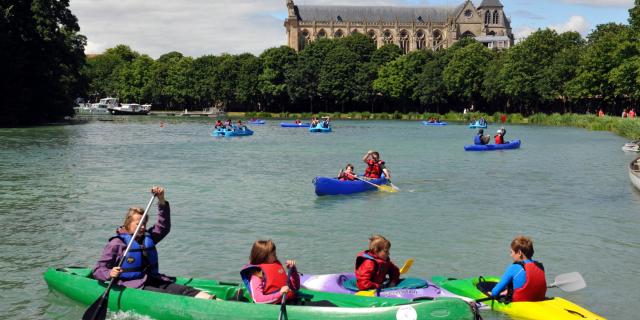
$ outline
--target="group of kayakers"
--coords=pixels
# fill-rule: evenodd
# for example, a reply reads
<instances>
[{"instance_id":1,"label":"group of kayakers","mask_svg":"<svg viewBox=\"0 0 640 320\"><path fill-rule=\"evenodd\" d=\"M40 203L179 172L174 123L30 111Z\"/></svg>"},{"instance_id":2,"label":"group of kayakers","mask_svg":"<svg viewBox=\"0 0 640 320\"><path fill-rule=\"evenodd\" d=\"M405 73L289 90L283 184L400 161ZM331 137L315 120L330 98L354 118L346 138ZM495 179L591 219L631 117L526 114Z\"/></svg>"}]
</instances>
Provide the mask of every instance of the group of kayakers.
<instances>
[{"instance_id":1,"label":"group of kayakers","mask_svg":"<svg viewBox=\"0 0 640 320\"><path fill-rule=\"evenodd\" d=\"M223 122L222 120L218 119L214 125L215 130L216 129L220 128L224 128L228 130L232 130L234 129L234 125L231 119L227 119ZM243 129L247 126L243 123L241 119L240 119L236 122L235 127L239 129Z\"/></svg>"},{"instance_id":2,"label":"group of kayakers","mask_svg":"<svg viewBox=\"0 0 640 320\"><path fill-rule=\"evenodd\" d=\"M313 128L313 127L317 127L320 123L322 124L321 127L324 128L329 128L330 122L330 118L329 116L325 116L321 118L322 120L322 121L317 117L312 117L310 126Z\"/></svg>"},{"instance_id":3,"label":"group of kayakers","mask_svg":"<svg viewBox=\"0 0 640 320\"><path fill-rule=\"evenodd\" d=\"M477 133L474 137L474 144L477 145L485 145L489 144L490 140L490 135L485 135L484 133L484 129L479 129ZM506 134L506 129L502 126L496 133L494 137L494 140L495 144L505 144L510 143L503 138Z\"/></svg>"},{"instance_id":4,"label":"group of kayakers","mask_svg":"<svg viewBox=\"0 0 640 320\"><path fill-rule=\"evenodd\" d=\"M383 174L388 181L392 180L391 179L391 175L389 170L386 166L385 161L381 160L380 157L379 152L373 150L369 150L363 157L362 160L366 165L366 167L363 178L368 180L373 179L377 179L381 178ZM360 179L354 171L354 167L350 162L345 168L339 172L338 179L342 181L348 181L356 180Z\"/></svg>"},{"instance_id":5,"label":"group of kayakers","mask_svg":"<svg viewBox=\"0 0 640 320\"><path fill-rule=\"evenodd\" d=\"M427 121L429 123L439 123L441 122L439 117L429 117Z\"/></svg>"},{"instance_id":6,"label":"group of kayakers","mask_svg":"<svg viewBox=\"0 0 640 320\"><path fill-rule=\"evenodd\" d=\"M117 280L116 284L125 287L205 299L216 299L215 295L184 285L176 284L175 279L159 272L159 257L156 245L167 236L171 229L171 218L169 202L165 199L164 188L156 186L150 189L158 201L158 213L156 222L151 228L146 227L147 219L142 208L132 207L127 211L123 224L116 229L116 235L110 238L92 272L94 278L102 281ZM240 270L240 275L254 303L279 303L285 294L286 301L294 303L297 299L295 293L300 287L300 279L295 260L286 260L285 265L280 262L277 256L275 243L271 239L254 241L248 261ZM543 264L531 259L534 252L532 239L518 235L511 243L511 256L514 262L509 266L499 282L487 295L494 297L508 296L512 301L542 301L547 290ZM400 281L400 270L390 259L391 242L382 235L374 235L369 240L368 248L357 254L355 258L355 271L357 288L362 291L396 286ZM370 151L365 158L374 161L374 151ZM131 241L130 249L125 256L126 249Z\"/></svg>"}]
</instances>

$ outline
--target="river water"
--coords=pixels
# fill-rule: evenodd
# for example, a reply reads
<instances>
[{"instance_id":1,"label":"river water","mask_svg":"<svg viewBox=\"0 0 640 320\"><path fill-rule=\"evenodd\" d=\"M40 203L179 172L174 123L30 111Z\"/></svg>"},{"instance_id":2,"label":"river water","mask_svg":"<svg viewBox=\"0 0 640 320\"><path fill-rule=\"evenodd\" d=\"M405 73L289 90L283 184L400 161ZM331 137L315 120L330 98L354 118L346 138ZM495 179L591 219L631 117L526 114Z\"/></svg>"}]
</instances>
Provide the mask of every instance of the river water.
<instances>
[{"instance_id":1,"label":"river water","mask_svg":"<svg viewBox=\"0 0 640 320\"><path fill-rule=\"evenodd\" d=\"M168 121L164 127L158 126L162 118L146 117L120 122L92 122L88 124L0 130L0 211L4 231L0 236L0 319L80 318L85 308L49 291L41 275L48 267L92 266L130 205L144 206L150 197L148 190L152 185L166 186L166 198L171 202L173 227L170 235L159 245L163 273L239 281L238 269L247 261L252 241L263 238L275 239L280 259L296 259L302 273L328 273L353 270L354 255L367 246L367 237L378 232L392 241L391 257L399 264L410 257L416 260L408 276L428 278L436 274L457 277L499 274L510 264L509 243L516 234L530 235L535 241L535 257L545 263L549 282L560 273L580 271L589 287L573 294L550 288L549 294L562 296L610 319L636 319L640 277L640 195L629 182L626 166L635 157L620 150L625 140L611 133L568 128L508 126L506 139L522 138L522 149L496 152L465 152L462 145L469 144L475 131L460 125L427 128L414 121L335 121L333 134L309 134L306 129L280 128L276 120L254 127L255 136L238 138L213 138L208 120L192 119ZM312 183L314 176L333 176L349 161L362 173L361 157L369 149L379 150L401 192L392 193L373 192L348 196L316 197ZM485 312L484 319L503 319L499 314Z\"/></svg>"}]
</instances>

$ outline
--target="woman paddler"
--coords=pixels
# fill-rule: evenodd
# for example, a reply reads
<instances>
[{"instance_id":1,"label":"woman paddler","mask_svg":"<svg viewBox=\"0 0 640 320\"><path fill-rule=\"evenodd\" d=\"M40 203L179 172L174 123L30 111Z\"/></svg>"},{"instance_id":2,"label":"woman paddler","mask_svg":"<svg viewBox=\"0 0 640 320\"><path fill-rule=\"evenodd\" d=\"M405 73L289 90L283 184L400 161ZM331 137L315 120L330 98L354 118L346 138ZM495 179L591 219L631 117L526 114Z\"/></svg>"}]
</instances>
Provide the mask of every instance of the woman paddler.
<instances>
[{"instance_id":1,"label":"woman paddler","mask_svg":"<svg viewBox=\"0 0 640 320\"><path fill-rule=\"evenodd\" d=\"M146 228L147 216L143 222L121 267L117 267L119 261L123 258L123 254L144 213L144 209L137 207L130 207L127 213L123 225L116 230L116 236L110 238L92 272L94 278L103 281L107 281L113 278L118 278L117 284L126 287L206 299L211 299L216 297L188 286L176 284L173 279L158 272L159 261L156 246L170 231L171 224L169 203L165 199L163 188L155 186L150 190L158 198L158 213L157 222L150 228Z\"/></svg>"}]
</instances>

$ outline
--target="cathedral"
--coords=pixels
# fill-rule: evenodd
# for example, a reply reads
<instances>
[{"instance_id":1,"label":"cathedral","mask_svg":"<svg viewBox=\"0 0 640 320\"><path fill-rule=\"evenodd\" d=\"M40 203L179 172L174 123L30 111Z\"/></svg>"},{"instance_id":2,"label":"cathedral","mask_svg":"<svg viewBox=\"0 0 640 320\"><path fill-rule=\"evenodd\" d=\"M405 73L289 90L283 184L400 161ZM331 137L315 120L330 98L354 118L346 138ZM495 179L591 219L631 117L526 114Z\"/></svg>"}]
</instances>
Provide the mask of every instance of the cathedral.
<instances>
[{"instance_id":1,"label":"cathedral","mask_svg":"<svg viewBox=\"0 0 640 320\"><path fill-rule=\"evenodd\" d=\"M482 0L477 8L470 0L454 7L403 7L381 6L342 6L296 5L293 0L287 0L288 15L284 24L287 32L288 46L298 51L303 49L306 44L319 38L339 38L356 32L366 34L375 42L378 48L386 44L395 44L405 53L416 50L436 50L447 48L463 37L471 37L491 48L509 48L514 42L510 21L505 14L500 0Z\"/></svg>"}]
</instances>

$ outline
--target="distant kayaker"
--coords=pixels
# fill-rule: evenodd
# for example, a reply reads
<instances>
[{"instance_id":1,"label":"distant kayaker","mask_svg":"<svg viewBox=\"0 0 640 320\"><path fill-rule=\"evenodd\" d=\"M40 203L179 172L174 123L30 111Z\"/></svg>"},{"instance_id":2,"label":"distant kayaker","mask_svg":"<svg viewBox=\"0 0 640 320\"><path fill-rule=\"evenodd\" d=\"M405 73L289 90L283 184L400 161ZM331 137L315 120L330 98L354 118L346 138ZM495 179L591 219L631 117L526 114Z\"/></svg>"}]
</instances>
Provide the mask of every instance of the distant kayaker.
<instances>
[{"instance_id":1,"label":"distant kayaker","mask_svg":"<svg viewBox=\"0 0 640 320\"><path fill-rule=\"evenodd\" d=\"M286 260L286 267L290 269L289 287L287 283L287 273L280 262L278 260L276 252L276 246L272 240L256 240L252 246L249 263L243 267L240 273L243 281L250 292L252 299L255 303L280 304L283 294L287 295L287 301L295 300L296 296L295 293L300 287L300 278L296 268L296 264L295 260Z\"/></svg>"},{"instance_id":2,"label":"distant kayaker","mask_svg":"<svg viewBox=\"0 0 640 320\"><path fill-rule=\"evenodd\" d=\"M329 116L325 116L324 118L323 116L323 120L322 127L325 128L329 128L330 121L330 117Z\"/></svg>"},{"instance_id":3,"label":"distant kayaker","mask_svg":"<svg viewBox=\"0 0 640 320\"><path fill-rule=\"evenodd\" d=\"M240 129L245 129L246 127L246 126L242 121L240 118L237 122L237 128Z\"/></svg>"},{"instance_id":4,"label":"distant kayaker","mask_svg":"<svg viewBox=\"0 0 640 320\"><path fill-rule=\"evenodd\" d=\"M488 294L493 297L498 297L502 295L507 295L507 299L514 302L529 301L544 301L547 287L544 267L542 263L532 260L534 252L533 242L529 237L521 236L514 237L511 243L511 248L510 255L514 262L508 267L498 283Z\"/></svg>"},{"instance_id":5,"label":"distant kayaker","mask_svg":"<svg viewBox=\"0 0 640 320\"><path fill-rule=\"evenodd\" d=\"M395 287L400 281L400 275L399 268L391 261L389 256L391 245L390 241L380 235L374 235L369 240L369 246L368 250L360 252L356 258L355 267L357 286L359 290L364 290L381 289L387 287ZM388 282L384 284L388 277Z\"/></svg>"},{"instance_id":6,"label":"distant kayaker","mask_svg":"<svg viewBox=\"0 0 640 320\"><path fill-rule=\"evenodd\" d=\"M475 137L474 138L474 144L477 145L484 145L488 144L490 139L490 135L484 135L484 131L483 129L479 129L479 130Z\"/></svg>"},{"instance_id":7,"label":"distant kayaker","mask_svg":"<svg viewBox=\"0 0 640 320\"><path fill-rule=\"evenodd\" d=\"M232 123L231 119L227 119L226 121L225 119L224 126L224 127L228 129L232 129Z\"/></svg>"},{"instance_id":8,"label":"distant kayaker","mask_svg":"<svg viewBox=\"0 0 640 320\"><path fill-rule=\"evenodd\" d=\"M319 120L315 117L314 116L311 120L311 127L314 127L318 125L319 124Z\"/></svg>"},{"instance_id":9,"label":"distant kayaker","mask_svg":"<svg viewBox=\"0 0 640 320\"><path fill-rule=\"evenodd\" d=\"M110 239L92 272L94 278L103 281L107 281L113 278L118 278L117 284L126 287L206 299L215 298L207 293L188 286L179 285L171 278L160 273L158 267L158 257L156 246L170 232L171 224L169 203L165 200L163 187L152 187L151 192L156 195L158 202L158 213L157 222L150 228L146 229L146 217L121 267L117 267L119 261L123 258L123 254L144 213L144 209L137 207L130 207L122 226L117 229L116 235Z\"/></svg>"},{"instance_id":10,"label":"distant kayaker","mask_svg":"<svg viewBox=\"0 0 640 320\"><path fill-rule=\"evenodd\" d=\"M495 140L495 144L503 144L508 143L504 141L504 136L506 133L506 129L502 128L498 130L497 131L497 132L495 136L494 135Z\"/></svg>"},{"instance_id":11,"label":"distant kayaker","mask_svg":"<svg viewBox=\"0 0 640 320\"><path fill-rule=\"evenodd\" d=\"M301 124L301 120L297 119L293 122L297 125L300 125Z\"/></svg>"},{"instance_id":12,"label":"distant kayaker","mask_svg":"<svg viewBox=\"0 0 640 320\"><path fill-rule=\"evenodd\" d=\"M221 120L217 120L215 124L215 127L213 128L220 128L224 127L224 125Z\"/></svg>"},{"instance_id":13,"label":"distant kayaker","mask_svg":"<svg viewBox=\"0 0 640 320\"><path fill-rule=\"evenodd\" d=\"M357 180L357 176L354 171L354 167L351 163L347 164L344 170L341 170L338 176L338 179L342 181L348 181Z\"/></svg>"}]
</instances>

